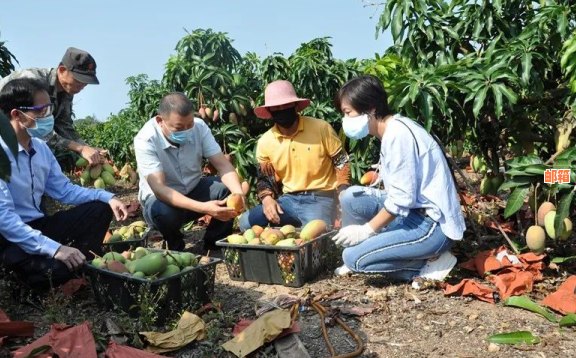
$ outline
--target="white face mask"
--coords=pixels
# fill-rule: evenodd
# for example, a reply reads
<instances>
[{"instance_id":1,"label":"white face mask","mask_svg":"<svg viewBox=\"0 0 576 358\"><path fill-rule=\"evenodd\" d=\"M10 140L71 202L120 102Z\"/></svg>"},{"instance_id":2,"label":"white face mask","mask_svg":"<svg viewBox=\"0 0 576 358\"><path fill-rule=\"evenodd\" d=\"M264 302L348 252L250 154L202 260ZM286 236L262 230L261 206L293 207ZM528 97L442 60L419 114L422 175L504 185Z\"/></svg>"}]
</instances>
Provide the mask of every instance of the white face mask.
<instances>
[{"instance_id":1,"label":"white face mask","mask_svg":"<svg viewBox=\"0 0 576 358\"><path fill-rule=\"evenodd\" d=\"M368 114L363 114L358 116L352 117L345 116L342 120L342 127L345 134L349 138L358 140L364 138L369 134L368 123L369 119Z\"/></svg>"}]
</instances>

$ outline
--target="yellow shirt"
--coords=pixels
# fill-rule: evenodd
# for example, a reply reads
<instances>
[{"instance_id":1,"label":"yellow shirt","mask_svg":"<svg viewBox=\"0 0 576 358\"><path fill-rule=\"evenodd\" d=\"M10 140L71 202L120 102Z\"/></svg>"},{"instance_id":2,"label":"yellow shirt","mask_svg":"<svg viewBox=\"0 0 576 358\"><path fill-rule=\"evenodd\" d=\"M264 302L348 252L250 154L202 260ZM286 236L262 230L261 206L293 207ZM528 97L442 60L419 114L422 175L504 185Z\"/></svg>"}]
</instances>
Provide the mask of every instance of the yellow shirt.
<instances>
[{"instance_id":1,"label":"yellow shirt","mask_svg":"<svg viewBox=\"0 0 576 358\"><path fill-rule=\"evenodd\" d=\"M334 190L337 186L336 172L331 158L342 150L342 143L333 128L325 121L309 117L300 116L297 132L290 137L282 135L275 125L262 135L258 142L256 152L257 160L261 163L271 163L276 173L281 179L284 193L306 190Z\"/></svg>"}]
</instances>

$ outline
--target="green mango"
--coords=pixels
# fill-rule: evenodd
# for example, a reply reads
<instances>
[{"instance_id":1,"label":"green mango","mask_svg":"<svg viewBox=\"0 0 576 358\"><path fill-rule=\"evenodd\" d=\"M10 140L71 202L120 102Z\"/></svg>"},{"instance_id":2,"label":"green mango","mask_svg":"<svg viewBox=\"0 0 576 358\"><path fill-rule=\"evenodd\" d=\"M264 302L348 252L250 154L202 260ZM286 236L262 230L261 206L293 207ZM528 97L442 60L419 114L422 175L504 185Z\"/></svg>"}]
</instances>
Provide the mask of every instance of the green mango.
<instances>
[{"instance_id":1,"label":"green mango","mask_svg":"<svg viewBox=\"0 0 576 358\"><path fill-rule=\"evenodd\" d=\"M109 252L102 256L105 261L111 261L115 260L120 262L122 263L126 263L126 259L119 253L113 252Z\"/></svg>"},{"instance_id":2,"label":"green mango","mask_svg":"<svg viewBox=\"0 0 576 358\"><path fill-rule=\"evenodd\" d=\"M293 238L289 238L287 239L281 240L276 243L275 246L285 246L292 247L296 246L295 239Z\"/></svg>"},{"instance_id":3,"label":"green mango","mask_svg":"<svg viewBox=\"0 0 576 358\"><path fill-rule=\"evenodd\" d=\"M167 265L165 270L157 277L160 278L164 278L169 277L178 273L180 273L180 268L176 265Z\"/></svg>"},{"instance_id":4,"label":"green mango","mask_svg":"<svg viewBox=\"0 0 576 358\"><path fill-rule=\"evenodd\" d=\"M134 250L133 255L133 259L139 259L149 254L149 252L146 248L142 247L138 247Z\"/></svg>"},{"instance_id":5,"label":"green mango","mask_svg":"<svg viewBox=\"0 0 576 358\"><path fill-rule=\"evenodd\" d=\"M108 241L108 243L112 243L119 242L123 240L123 236L117 233L115 233L111 235Z\"/></svg>"},{"instance_id":6,"label":"green mango","mask_svg":"<svg viewBox=\"0 0 576 358\"><path fill-rule=\"evenodd\" d=\"M145 274L143 272L137 271L139 272L134 272L132 276L136 278L145 278Z\"/></svg>"},{"instance_id":7,"label":"green mango","mask_svg":"<svg viewBox=\"0 0 576 358\"><path fill-rule=\"evenodd\" d=\"M102 258L97 257L93 259L91 263L94 267L100 268L104 268L105 266L105 260Z\"/></svg>"},{"instance_id":8,"label":"green mango","mask_svg":"<svg viewBox=\"0 0 576 358\"><path fill-rule=\"evenodd\" d=\"M110 173L112 175L116 174L115 173L114 169L110 164L106 163L105 162L102 166L103 171Z\"/></svg>"},{"instance_id":9,"label":"green mango","mask_svg":"<svg viewBox=\"0 0 576 358\"><path fill-rule=\"evenodd\" d=\"M131 267L134 269L131 273L139 271L143 272L147 276L154 275L160 273L164 271L168 265L167 259L162 252L154 252L134 261L134 263Z\"/></svg>"},{"instance_id":10,"label":"green mango","mask_svg":"<svg viewBox=\"0 0 576 358\"><path fill-rule=\"evenodd\" d=\"M189 252L183 252L179 254L182 260L182 265L185 266L195 266L198 264L198 260L196 256L193 254Z\"/></svg>"},{"instance_id":11,"label":"green mango","mask_svg":"<svg viewBox=\"0 0 576 358\"><path fill-rule=\"evenodd\" d=\"M99 177L94 182L94 187L98 189L103 189L107 186L106 185L103 179Z\"/></svg>"},{"instance_id":12,"label":"green mango","mask_svg":"<svg viewBox=\"0 0 576 358\"><path fill-rule=\"evenodd\" d=\"M103 171L100 176L100 177L104 182L107 185L115 185L116 183L115 179L114 179L113 175L106 171Z\"/></svg>"},{"instance_id":13,"label":"green mango","mask_svg":"<svg viewBox=\"0 0 576 358\"><path fill-rule=\"evenodd\" d=\"M255 230L249 229L244 232L243 236L246 242L248 242L255 238L256 236L256 235L254 231Z\"/></svg>"},{"instance_id":14,"label":"green mango","mask_svg":"<svg viewBox=\"0 0 576 358\"><path fill-rule=\"evenodd\" d=\"M88 166L89 162L85 158L81 157L75 163L77 167L84 167Z\"/></svg>"}]
</instances>

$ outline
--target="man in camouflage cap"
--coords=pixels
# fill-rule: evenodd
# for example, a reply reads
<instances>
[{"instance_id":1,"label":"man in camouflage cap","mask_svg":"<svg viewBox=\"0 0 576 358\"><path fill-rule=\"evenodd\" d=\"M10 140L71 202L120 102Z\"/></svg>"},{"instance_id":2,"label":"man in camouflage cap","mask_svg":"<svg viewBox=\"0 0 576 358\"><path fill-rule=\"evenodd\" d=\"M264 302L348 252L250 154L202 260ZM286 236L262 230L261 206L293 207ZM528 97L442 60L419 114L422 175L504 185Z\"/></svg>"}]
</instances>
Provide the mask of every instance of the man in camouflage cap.
<instances>
[{"instance_id":1,"label":"man in camouflage cap","mask_svg":"<svg viewBox=\"0 0 576 358\"><path fill-rule=\"evenodd\" d=\"M96 74L96 63L93 57L87 52L70 46L66 52L57 68L32 68L13 72L5 78L0 79L0 90L11 80L24 77L39 79L49 87L49 94L54 105L54 111L55 123L53 132L44 138L53 150L68 151L74 151L87 160L89 164L103 162L104 158L100 149L89 146L82 140L74 127L72 117L72 104L74 95L82 91L87 84L100 84Z\"/></svg>"}]
</instances>

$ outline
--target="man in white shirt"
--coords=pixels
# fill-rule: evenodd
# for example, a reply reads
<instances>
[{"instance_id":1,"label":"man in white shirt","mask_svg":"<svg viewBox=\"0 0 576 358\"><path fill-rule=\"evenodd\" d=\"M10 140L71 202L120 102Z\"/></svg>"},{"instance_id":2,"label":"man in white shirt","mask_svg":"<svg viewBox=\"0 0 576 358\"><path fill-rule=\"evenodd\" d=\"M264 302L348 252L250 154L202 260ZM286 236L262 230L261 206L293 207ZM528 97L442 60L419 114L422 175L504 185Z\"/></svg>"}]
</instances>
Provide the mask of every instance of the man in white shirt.
<instances>
[{"instance_id":1,"label":"man in white shirt","mask_svg":"<svg viewBox=\"0 0 576 358\"><path fill-rule=\"evenodd\" d=\"M161 100L157 116L149 120L134 138L134 145L140 181L139 199L142 205L145 219L150 226L159 230L170 249L179 251L184 250L185 246L180 228L185 223L207 214L213 218L207 228L203 247L207 250L216 248L214 242L232 232L233 218L239 214L233 209L225 207L225 199L231 193L236 193L244 197L238 175L229 160L226 159L208 127L203 120L193 116L194 105L184 94L175 92L167 95ZM202 167L204 157L218 170L220 177L202 177Z\"/></svg>"}]
</instances>

